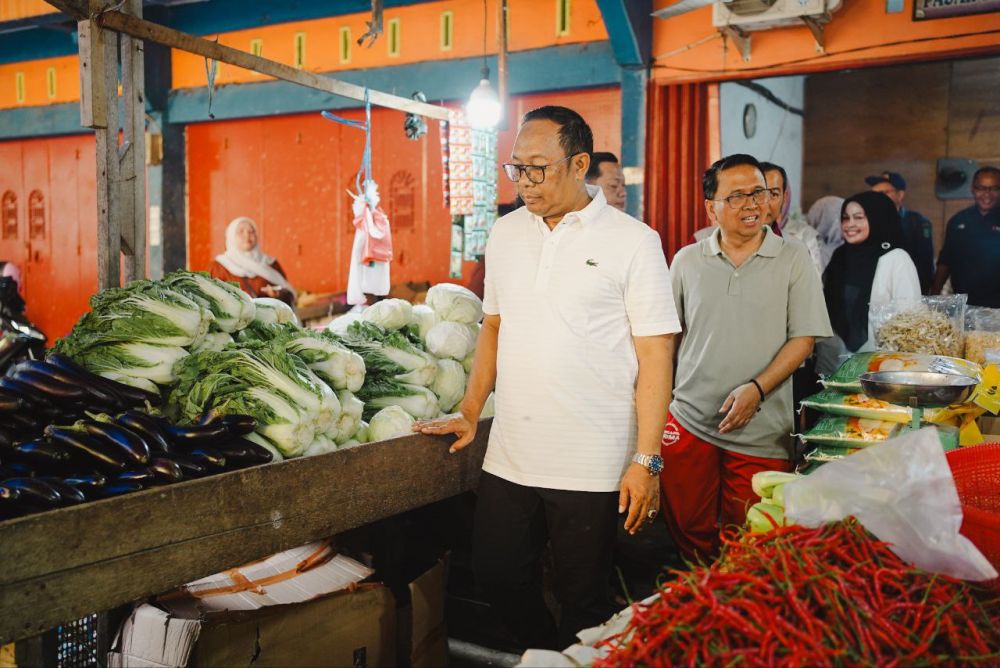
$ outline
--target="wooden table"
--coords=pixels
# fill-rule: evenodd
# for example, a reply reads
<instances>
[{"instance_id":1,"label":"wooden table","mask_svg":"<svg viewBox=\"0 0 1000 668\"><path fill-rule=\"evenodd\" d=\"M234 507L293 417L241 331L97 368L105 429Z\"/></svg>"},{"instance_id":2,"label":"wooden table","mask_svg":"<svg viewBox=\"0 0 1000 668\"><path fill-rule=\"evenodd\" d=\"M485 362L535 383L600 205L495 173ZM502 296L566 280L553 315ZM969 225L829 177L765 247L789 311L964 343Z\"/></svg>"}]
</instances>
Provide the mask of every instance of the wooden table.
<instances>
[{"instance_id":1,"label":"wooden table","mask_svg":"<svg viewBox=\"0 0 1000 668\"><path fill-rule=\"evenodd\" d=\"M197 579L290 548L438 501L476 487L492 420L484 420L472 445L451 456L444 439L415 435L347 449L315 457L295 459L158 488L119 497L0 522L0 644L31 637L60 624L162 592Z\"/></svg>"}]
</instances>

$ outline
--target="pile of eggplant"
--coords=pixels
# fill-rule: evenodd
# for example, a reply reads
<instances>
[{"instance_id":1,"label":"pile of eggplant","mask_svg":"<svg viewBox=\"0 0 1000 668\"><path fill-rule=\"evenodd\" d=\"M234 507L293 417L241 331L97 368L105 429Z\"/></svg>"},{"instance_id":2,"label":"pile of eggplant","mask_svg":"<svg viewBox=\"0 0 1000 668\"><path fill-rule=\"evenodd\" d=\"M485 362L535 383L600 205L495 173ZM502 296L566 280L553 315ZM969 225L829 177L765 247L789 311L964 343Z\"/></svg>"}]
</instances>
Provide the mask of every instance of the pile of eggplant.
<instances>
[{"instance_id":1,"label":"pile of eggplant","mask_svg":"<svg viewBox=\"0 0 1000 668\"><path fill-rule=\"evenodd\" d=\"M270 462L273 456L269 450L245 438L256 426L254 419L246 416L206 414L196 426L179 426L139 409L158 397L95 375L59 355L51 355L47 361L30 360L15 366L0 381L0 520L133 492L152 486L163 485Z\"/></svg>"}]
</instances>

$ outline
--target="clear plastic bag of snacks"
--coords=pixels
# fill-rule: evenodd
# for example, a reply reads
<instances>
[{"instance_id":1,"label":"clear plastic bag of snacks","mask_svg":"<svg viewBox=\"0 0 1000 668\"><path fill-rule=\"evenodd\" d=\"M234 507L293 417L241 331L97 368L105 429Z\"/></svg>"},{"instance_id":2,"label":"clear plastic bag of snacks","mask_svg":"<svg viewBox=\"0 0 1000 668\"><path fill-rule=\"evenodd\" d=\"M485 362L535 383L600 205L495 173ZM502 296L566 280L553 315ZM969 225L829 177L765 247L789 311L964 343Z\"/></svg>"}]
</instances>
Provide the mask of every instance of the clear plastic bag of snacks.
<instances>
[{"instance_id":1,"label":"clear plastic bag of snacks","mask_svg":"<svg viewBox=\"0 0 1000 668\"><path fill-rule=\"evenodd\" d=\"M870 314L877 344L880 350L960 357L964 356L964 337L967 294L925 297L918 299L896 300L888 303L871 305Z\"/></svg>"},{"instance_id":2,"label":"clear plastic bag of snacks","mask_svg":"<svg viewBox=\"0 0 1000 668\"><path fill-rule=\"evenodd\" d=\"M1000 357L1000 309L981 307L970 307L967 311L965 321L965 358L978 364L985 365Z\"/></svg>"}]
</instances>

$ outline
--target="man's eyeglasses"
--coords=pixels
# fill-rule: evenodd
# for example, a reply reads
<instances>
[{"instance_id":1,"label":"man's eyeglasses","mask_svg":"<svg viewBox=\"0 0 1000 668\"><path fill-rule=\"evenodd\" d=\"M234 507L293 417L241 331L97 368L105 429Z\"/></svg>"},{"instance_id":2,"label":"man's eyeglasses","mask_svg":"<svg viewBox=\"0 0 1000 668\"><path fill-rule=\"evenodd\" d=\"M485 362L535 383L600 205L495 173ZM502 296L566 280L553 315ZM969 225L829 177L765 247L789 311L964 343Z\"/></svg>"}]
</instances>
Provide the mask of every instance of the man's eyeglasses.
<instances>
[{"instance_id":1,"label":"man's eyeglasses","mask_svg":"<svg viewBox=\"0 0 1000 668\"><path fill-rule=\"evenodd\" d=\"M977 185L972 187L974 192L1000 194L1000 186L981 186Z\"/></svg>"},{"instance_id":2,"label":"man's eyeglasses","mask_svg":"<svg viewBox=\"0 0 1000 668\"><path fill-rule=\"evenodd\" d=\"M536 184L542 184L545 180L546 169L562 162L569 160L575 156L571 155L551 163L543 165L528 165L508 163L502 165L507 176L511 181L517 183L520 179L522 174L526 176L531 183Z\"/></svg>"},{"instance_id":3,"label":"man's eyeglasses","mask_svg":"<svg viewBox=\"0 0 1000 668\"><path fill-rule=\"evenodd\" d=\"M772 195L768 189L758 189L750 193L736 193L721 199L714 199L711 201L719 202L724 201L732 209L740 209L747 205L751 199L756 205L767 203Z\"/></svg>"}]
</instances>

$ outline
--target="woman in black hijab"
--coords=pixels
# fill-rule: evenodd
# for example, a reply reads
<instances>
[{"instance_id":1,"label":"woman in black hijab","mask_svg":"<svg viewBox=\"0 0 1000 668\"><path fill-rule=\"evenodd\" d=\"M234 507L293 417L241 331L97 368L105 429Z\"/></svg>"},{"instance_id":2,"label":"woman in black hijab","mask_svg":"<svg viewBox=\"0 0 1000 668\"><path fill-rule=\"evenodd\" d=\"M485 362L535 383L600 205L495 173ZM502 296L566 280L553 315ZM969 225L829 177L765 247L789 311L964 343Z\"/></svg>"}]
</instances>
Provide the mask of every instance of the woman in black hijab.
<instances>
[{"instance_id":1,"label":"woman in black hijab","mask_svg":"<svg viewBox=\"0 0 1000 668\"><path fill-rule=\"evenodd\" d=\"M835 251L824 274L824 292L829 315L835 336L818 351L818 370L824 375L835 371L843 354L875 350L875 341L869 317L869 306L901 299L919 299L921 292L915 265L903 247L904 240L900 216L893 202L883 193L868 191L847 198L841 208L841 228L845 243Z\"/></svg>"}]
</instances>

